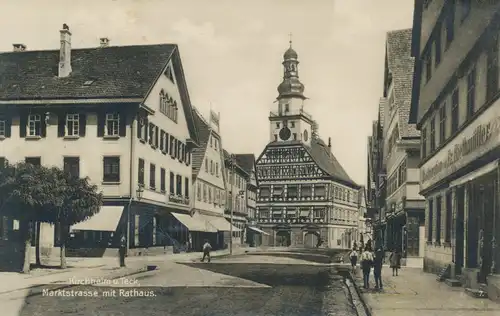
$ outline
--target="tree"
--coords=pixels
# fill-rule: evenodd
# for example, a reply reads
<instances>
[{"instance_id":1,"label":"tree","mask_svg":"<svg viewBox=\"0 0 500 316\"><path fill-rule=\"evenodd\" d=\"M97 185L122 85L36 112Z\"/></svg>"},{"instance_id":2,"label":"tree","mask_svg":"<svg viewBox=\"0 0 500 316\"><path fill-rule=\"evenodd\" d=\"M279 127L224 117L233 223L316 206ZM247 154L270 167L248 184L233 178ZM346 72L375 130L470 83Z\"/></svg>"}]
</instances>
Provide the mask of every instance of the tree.
<instances>
[{"instance_id":1,"label":"tree","mask_svg":"<svg viewBox=\"0 0 500 316\"><path fill-rule=\"evenodd\" d=\"M98 212L102 203L102 194L97 192L97 187L89 184L88 179L80 179L72 177L61 169L54 167L50 168L23 163L19 163L14 166L7 164L0 172L0 193L2 205L2 209L7 210L3 213L21 222L20 229L25 249L23 272L30 272L30 259L31 239L34 223L41 222L56 224L60 224L60 227L67 227L84 220ZM65 247L61 246L61 262L63 269L65 265ZM36 247L37 264L40 264L40 257L39 240L37 240ZM63 233L60 238L65 246L66 237ZM66 232L65 228L59 231Z\"/></svg>"},{"instance_id":2,"label":"tree","mask_svg":"<svg viewBox=\"0 0 500 316\"><path fill-rule=\"evenodd\" d=\"M61 207L57 211L57 215L54 221L60 225L59 231L61 268L66 268L66 261L65 252L69 229L70 226L83 221L93 216L100 211L102 204L102 194L98 192L98 187L89 183L89 178L79 178L71 176L68 172L63 174L67 184L64 188L64 192L60 192L63 199Z\"/></svg>"}]
</instances>

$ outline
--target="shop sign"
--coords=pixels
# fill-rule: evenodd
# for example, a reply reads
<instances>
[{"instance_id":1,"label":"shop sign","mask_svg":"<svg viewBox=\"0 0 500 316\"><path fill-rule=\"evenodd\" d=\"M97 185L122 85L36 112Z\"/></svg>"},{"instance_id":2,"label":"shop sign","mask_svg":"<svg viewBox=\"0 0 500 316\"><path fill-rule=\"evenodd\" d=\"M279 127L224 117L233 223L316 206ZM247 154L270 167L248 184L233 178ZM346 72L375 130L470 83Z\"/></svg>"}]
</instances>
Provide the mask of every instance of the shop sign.
<instances>
[{"instance_id":1,"label":"shop sign","mask_svg":"<svg viewBox=\"0 0 500 316\"><path fill-rule=\"evenodd\" d=\"M449 143L421 167L420 184L420 189L425 190L440 180L448 176L500 145L500 104L496 104L488 109L451 142Z\"/></svg>"}]
</instances>

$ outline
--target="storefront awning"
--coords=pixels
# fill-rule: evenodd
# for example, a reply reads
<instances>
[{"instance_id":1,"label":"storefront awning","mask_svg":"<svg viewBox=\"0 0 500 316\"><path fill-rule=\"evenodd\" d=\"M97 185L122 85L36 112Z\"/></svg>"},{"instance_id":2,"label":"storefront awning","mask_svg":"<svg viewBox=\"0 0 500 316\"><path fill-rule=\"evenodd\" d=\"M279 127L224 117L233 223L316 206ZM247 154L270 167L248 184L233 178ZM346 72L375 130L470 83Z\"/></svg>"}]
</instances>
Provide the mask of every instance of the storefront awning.
<instances>
[{"instance_id":1,"label":"storefront awning","mask_svg":"<svg viewBox=\"0 0 500 316\"><path fill-rule=\"evenodd\" d=\"M451 182L449 186L452 187L459 186L478 178L491 172L497 170L499 164L499 160L496 160L462 177Z\"/></svg>"},{"instance_id":2,"label":"storefront awning","mask_svg":"<svg viewBox=\"0 0 500 316\"><path fill-rule=\"evenodd\" d=\"M249 226L248 228L256 232L266 235L270 235L270 234L263 231L264 230L257 229L259 228Z\"/></svg>"},{"instance_id":3,"label":"storefront awning","mask_svg":"<svg viewBox=\"0 0 500 316\"><path fill-rule=\"evenodd\" d=\"M115 232L118 226L124 207L122 206L102 206L99 212L85 221L76 224L71 226L71 231L79 230L102 231L106 231Z\"/></svg>"},{"instance_id":4,"label":"storefront awning","mask_svg":"<svg viewBox=\"0 0 500 316\"><path fill-rule=\"evenodd\" d=\"M207 222L211 225L218 231L225 231L229 232L231 229L231 224L223 217L212 216L206 215L199 215L204 217ZM232 230L234 232L240 232L241 230L233 225Z\"/></svg>"},{"instance_id":5,"label":"storefront awning","mask_svg":"<svg viewBox=\"0 0 500 316\"><path fill-rule=\"evenodd\" d=\"M218 232L206 222L203 218L198 215L191 216L187 214L176 213L172 212L171 214L190 231L205 232Z\"/></svg>"}]
</instances>

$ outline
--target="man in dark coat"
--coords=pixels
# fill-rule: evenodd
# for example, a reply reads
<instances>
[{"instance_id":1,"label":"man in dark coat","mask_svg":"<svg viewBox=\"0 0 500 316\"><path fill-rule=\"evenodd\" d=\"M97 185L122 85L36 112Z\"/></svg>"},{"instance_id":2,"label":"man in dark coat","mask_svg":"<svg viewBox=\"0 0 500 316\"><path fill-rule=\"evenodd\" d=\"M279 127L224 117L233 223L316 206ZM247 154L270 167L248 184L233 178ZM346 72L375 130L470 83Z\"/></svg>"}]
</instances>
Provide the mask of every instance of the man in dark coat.
<instances>
[{"instance_id":1,"label":"man in dark coat","mask_svg":"<svg viewBox=\"0 0 500 316\"><path fill-rule=\"evenodd\" d=\"M127 244L126 238L123 234L120 239L119 252L120 263L120 267L125 267L125 260Z\"/></svg>"},{"instance_id":2,"label":"man in dark coat","mask_svg":"<svg viewBox=\"0 0 500 316\"><path fill-rule=\"evenodd\" d=\"M374 271L375 284L375 288L378 289L383 289L382 278L381 279L382 270L384 259L384 253L381 247L378 247L376 251L374 257L374 268L373 273Z\"/></svg>"}]
</instances>

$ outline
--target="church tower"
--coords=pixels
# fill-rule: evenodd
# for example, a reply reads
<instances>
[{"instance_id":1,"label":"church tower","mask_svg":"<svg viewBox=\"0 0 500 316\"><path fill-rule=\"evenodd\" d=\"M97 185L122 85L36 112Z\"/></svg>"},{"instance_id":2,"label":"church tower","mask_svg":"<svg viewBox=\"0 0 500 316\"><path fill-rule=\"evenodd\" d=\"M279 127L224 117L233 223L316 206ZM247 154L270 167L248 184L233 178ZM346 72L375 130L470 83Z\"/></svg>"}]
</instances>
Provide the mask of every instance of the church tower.
<instances>
[{"instance_id":1,"label":"church tower","mask_svg":"<svg viewBox=\"0 0 500 316\"><path fill-rule=\"evenodd\" d=\"M307 98L304 95L304 85L299 81L298 66L298 55L292 47L292 42L290 39L290 46L284 54L282 63L284 71L283 80L277 88L279 94L275 103L278 107L271 114L269 118L270 124L270 142L299 142L310 145L315 123L312 119L311 115L304 111L304 102Z\"/></svg>"}]
</instances>

